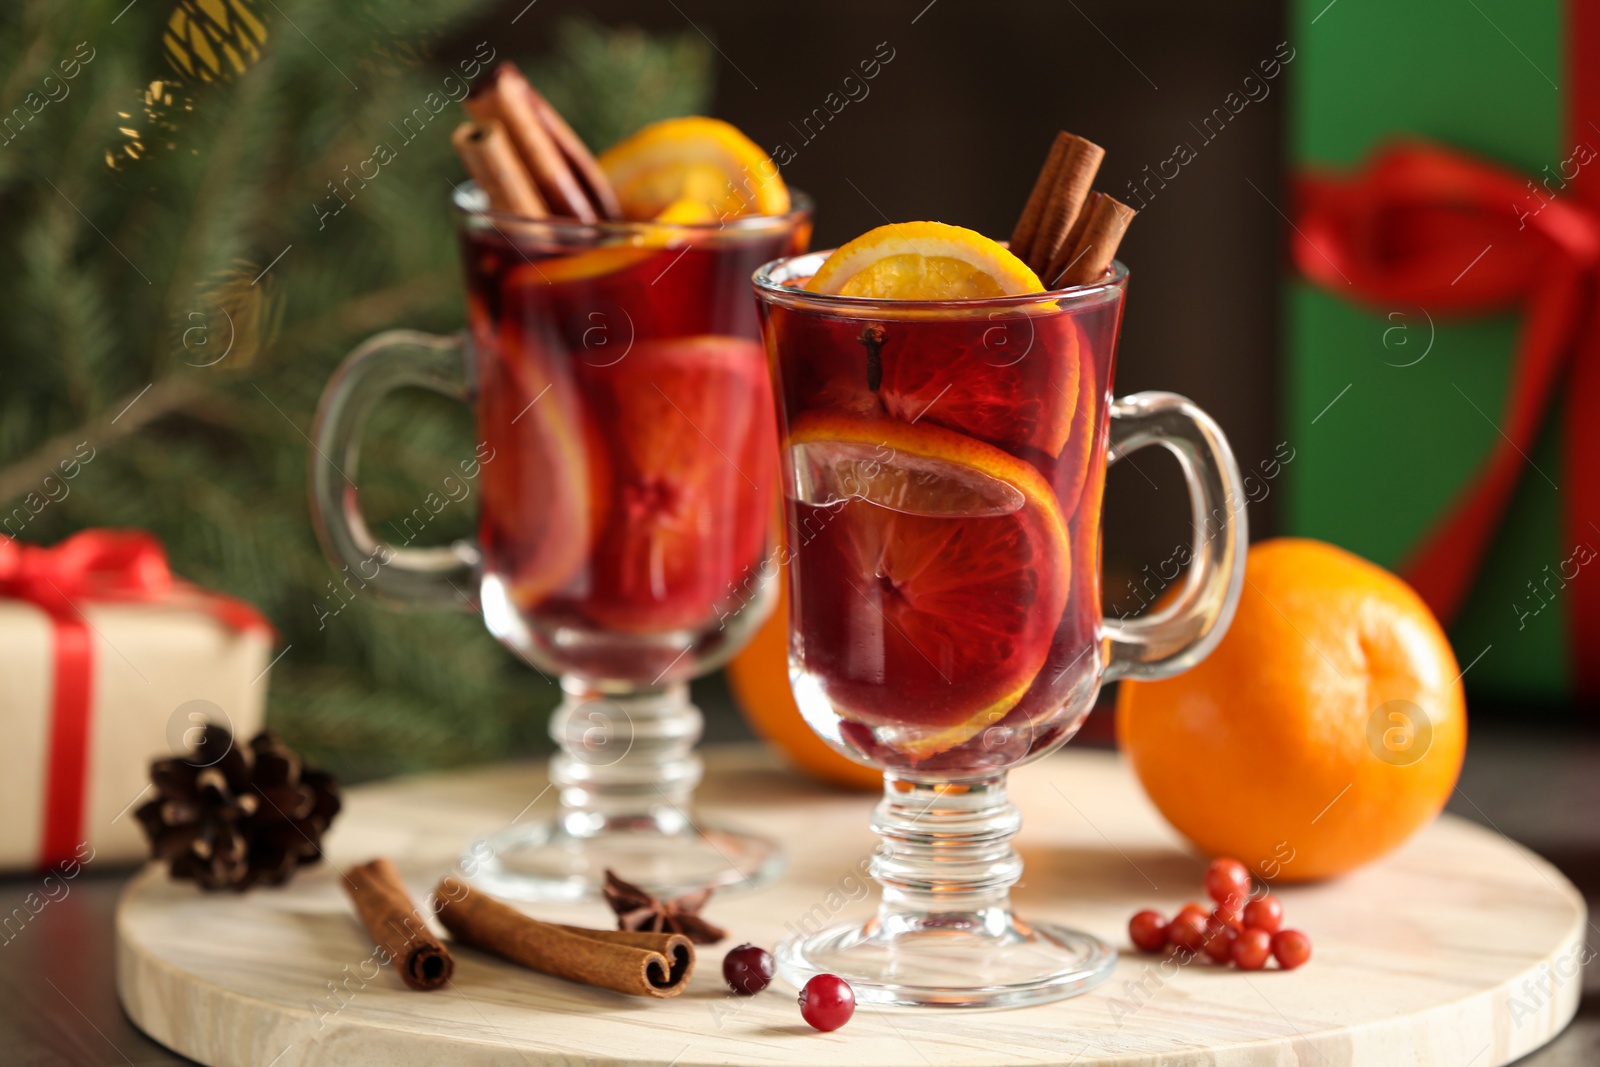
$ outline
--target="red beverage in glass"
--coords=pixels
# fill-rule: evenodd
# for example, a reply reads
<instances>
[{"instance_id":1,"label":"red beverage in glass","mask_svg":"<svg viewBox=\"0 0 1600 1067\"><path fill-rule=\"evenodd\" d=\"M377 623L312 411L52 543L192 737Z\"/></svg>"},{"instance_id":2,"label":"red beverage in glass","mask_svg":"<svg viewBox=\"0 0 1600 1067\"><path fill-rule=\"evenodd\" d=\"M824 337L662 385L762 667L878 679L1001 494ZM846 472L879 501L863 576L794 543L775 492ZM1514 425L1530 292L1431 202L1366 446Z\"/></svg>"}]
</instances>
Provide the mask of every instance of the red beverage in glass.
<instances>
[{"instance_id":1,"label":"red beverage in glass","mask_svg":"<svg viewBox=\"0 0 1600 1067\"><path fill-rule=\"evenodd\" d=\"M884 891L876 917L797 932L776 950L779 974L797 987L820 973L841 975L864 1003L996 1007L1037 1003L1088 989L1111 973L1116 952L1091 934L1050 923L1016 921L1008 900L1023 865L1008 843L1020 821L1005 792L1008 769L1058 748L1080 726L1104 678L1164 676L1198 661L1222 634L1238 599L1245 539L1238 470L1222 433L1200 409L1172 393L1146 393L1112 401L1110 390L1127 273L1118 265L1091 284L1054 292L955 300L888 300L804 291L826 252L766 264L754 277L779 398L791 601L790 676L798 705L812 728L834 748L885 773L885 793L872 822L882 841L871 870ZM1146 619L1106 620L1100 614L1100 513L1108 455L1154 444L1177 453L1193 500L1195 563L1169 606ZM907 252L919 265L881 261L907 276L960 271L935 253Z\"/></svg>"},{"instance_id":2,"label":"red beverage in glass","mask_svg":"<svg viewBox=\"0 0 1600 1067\"><path fill-rule=\"evenodd\" d=\"M785 419L794 441L796 484L787 497L795 593L791 615L794 671L827 702L801 702L814 728L879 765L962 776L1006 767L1071 735L1086 714L1102 665L1092 650L1100 623L1099 510L1104 477L1109 394L1122 302L1119 286L1098 300L906 317L884 304L885 318L822 316L776 304L767 305L769 342L777 352Z\"/></svg>"},{"instance_id":3,"label":"red beverage in glass","mask_svg":"<svg viewBox=\"0 0 1600 1067\"><path fill-rule=\"evenodd\" d=\"M772 840L703 822L689 813L702 766L692 750L703 723L687 684L732 656L763 621L776 598L770 561L777 511L776 431L769 372L748 280L759 263L806 247L811 208L803 196L783 215L740 216L707 224L526 218L488 209L488 197L469 182L455 192L467 281L468 332L448 339L399 329L378 335L354 350L327 386L314 428L313 515L328 552L375 593L405 604L479 608L491 633L548 675L559 675L563 699L552 715L550 781L560 805L552 818L520 819L482 842L488 853L463 860L475 881L498 895L533 900L597 897L608 868L668 898L710 885L758 885L781 870L781 852ZM477 540L431 547L386 544L375 536L362 514L356 478L362 427L384 394L403 386L422 386L475 406L479 444L449 486L475 488L480 516Z\"/></svg>"},{"instance_id":4,"label":"red beverage in glass","mask_svg":"<svg viewBox=\"0 0 1600 1067\"><path fill-rule=\"evenodd\" d=\"M723 625L763 591L753 576L769 549L776 471L776 434L768 373L746 280L759 263L803 246L804 232L756 218L744 226L663 227L655 234L643 224L631 243L585 246L595 228L541 222L465 231L469 318L474 340L480 433L495 459L483 465L480 536L484 556L486 613L495 632L554 670L605 680L650 683L698 674L729 640Z\"/></svg>"}]
</instances>

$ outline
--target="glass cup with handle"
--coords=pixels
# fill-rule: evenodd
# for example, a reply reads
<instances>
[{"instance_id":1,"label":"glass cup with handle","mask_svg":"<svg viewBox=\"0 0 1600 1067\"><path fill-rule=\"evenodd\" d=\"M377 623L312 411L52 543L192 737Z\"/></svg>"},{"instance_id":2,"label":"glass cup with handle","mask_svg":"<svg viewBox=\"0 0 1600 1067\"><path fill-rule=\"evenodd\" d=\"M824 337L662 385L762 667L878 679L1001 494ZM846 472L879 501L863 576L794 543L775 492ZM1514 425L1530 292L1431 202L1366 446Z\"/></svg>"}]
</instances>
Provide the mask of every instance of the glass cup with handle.
<instances>
[{"instance_id":1,"label":"glass cup with handle","mask_svg":"<svg viewBox=\"0 0 1600 1067\"><path fill-rule=\"evenodd\" d=\"M563 697L549 728L559 750L549 768L560 803L554 819L518 823L493 835L474 860L478 880L495 893L521 899L574 899L598 893L606 869L660 894L759 883L778 872L782 856L773 841L697 822L691 800L702 766L692 749L702 727L686 683L731 658L770 611L776 467L773 403L749 276L763 260L804 250L812 227L809 202L798 194L790 213L699 224L533 220L490 210L479 189L467 182L454 195L466 271L468 330L457 338L391 330L355 348L327 386L314 424L311 474L313 523L331 561L360 575L367 589L388 600L426 607L478 609L495 637L540 671L559 676ZM374 533L360 510L357 462L362 426L380 398L407 385L429 389L473 405L477 427L478 536L474 542L429 548L397 546Z\"/></svg>"},{"instance_id":2,"label":"glass cup with handle","mask_svg":"<svg viewBox=\"0 0 1600 1067\"><path fill-rule=\"evenodd\" d=\"M818 294L800 288L828 256L819 252L767 263L754 276L780 407L791 616L790 675L799 708L810 725L833 749L884 772L885 793L872 821L881 841L871 867L883 893L876 917L793 936L778 949L779 974L798 986L820 972L838 974L869 1004L1010 1007L1073 995L1107 978L1117 954L1091 934L1013 916L1008 897L1023 868L1011 842L1021 818L1006 796L1006 772L1054 751L1078 730L1104 681L1172 675L1202 659L1222 636L1238 602L1247 536L1239 471L1223 433L1207 415L1180 395L1150 392L1113 400L1111 386L1127 273L1119 263L1097 284L1022 296L952 301L883 300ZM1107 463L1152 444L1177 456L1189 490L1194 525L1192 563L1167 604L1148 617L1124 620L1101 617L1100 518Z\"/></svg>"}]
</instances>

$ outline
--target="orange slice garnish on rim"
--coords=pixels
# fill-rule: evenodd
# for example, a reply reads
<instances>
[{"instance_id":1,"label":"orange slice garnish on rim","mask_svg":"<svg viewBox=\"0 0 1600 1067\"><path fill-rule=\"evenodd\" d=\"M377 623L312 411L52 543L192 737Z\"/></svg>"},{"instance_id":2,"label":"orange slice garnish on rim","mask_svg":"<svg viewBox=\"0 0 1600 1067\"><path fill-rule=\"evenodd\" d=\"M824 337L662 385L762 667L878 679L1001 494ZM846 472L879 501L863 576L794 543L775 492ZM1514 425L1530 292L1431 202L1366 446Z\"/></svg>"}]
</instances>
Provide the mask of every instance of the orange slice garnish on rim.
<instances>
[{"instance_id":1,"label":"orange slice garnish on rim","mask_svg":"<svg viewBox=\"0 0 1600 1067\"><path fill-rule=\"evenodd\" d=\"M614 187L625 216L634 219L654 219L670 208L681 214L689 211L679 203L685 201L704 205L710 222L747 215L785 215L791 208L789 192L769 155L731 124L704 116L663 120L642 129L602 154L598 161Z\"/></svg>"},{"instance_id":2,"label":"orange slice garnish on rim","mask_svg":"<svg viewBox=\"0 0 1600 1067\"><path fill-rule=\"evenodd\" d=\"M972 230L936 222L913 222L880 226L835 250L806 285L810 291L826 294L882 299L921 300L958 300L1020 295L1045 291L1036 274L1002 245Z\"/></svg>"},{"instance_id":3,"label":"orange slice garnish on rim","mask_svg":"<svg viewBox=\"0 0 1600 1067\"><path fill-rule=\"evenodd\" d=\"M787 442L799 504L825 509L801 520L810 533L795 574L799 667L817 682L842 718L874 728L881 742L917 761L960 745L1003 718L1031 686L1047 658L1071 588L1071 554L1067 527L1050 486L1031 465L983 442L938 427L833 413L809 413L794 421Z\"/></svg>"}]
</instances>

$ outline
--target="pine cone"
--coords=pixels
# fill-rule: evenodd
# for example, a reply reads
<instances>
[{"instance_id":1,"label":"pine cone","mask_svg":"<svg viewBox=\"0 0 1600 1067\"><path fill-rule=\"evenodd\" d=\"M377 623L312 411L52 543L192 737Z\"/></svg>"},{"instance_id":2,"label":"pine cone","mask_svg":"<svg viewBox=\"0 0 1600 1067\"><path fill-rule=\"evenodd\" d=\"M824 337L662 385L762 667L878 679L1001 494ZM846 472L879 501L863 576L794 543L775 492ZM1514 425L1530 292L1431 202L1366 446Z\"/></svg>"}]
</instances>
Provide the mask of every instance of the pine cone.
<instances>
[{"instance_id":1,"label":"pine cone","mask_svg":"<svg viewBox=\"0 0 1600 1067\"><path fill-rule=\"evenodd\" d=\"M296 754L267 731L250 741L248 753L240 748L226 729L207 723L193 758L156 760L151 764L151 777L158 795L135 813L151 842L153 859L168 862L172 878L193 880L205 889L231 888L241 891L257 884L281 885L301 866L321 859L321 839L342 805L338 788L331 774L302 765Z\"/></svg>"}]
</instances>

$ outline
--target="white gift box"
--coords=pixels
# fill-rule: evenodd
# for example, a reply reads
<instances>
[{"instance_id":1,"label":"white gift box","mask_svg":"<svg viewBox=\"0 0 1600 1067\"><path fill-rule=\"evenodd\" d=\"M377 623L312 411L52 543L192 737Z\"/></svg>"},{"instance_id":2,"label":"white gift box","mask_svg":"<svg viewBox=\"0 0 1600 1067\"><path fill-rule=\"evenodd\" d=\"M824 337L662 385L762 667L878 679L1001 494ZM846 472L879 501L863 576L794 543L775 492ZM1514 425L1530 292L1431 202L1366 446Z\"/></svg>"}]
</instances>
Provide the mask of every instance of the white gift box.
<instances>
[{"instance_id":1,"label":"white gift box","mask_svg":"<svg viewBox=\"0 0 1600 1067\"><path fill-rule=\"evenodd\" d=\"M250 607L179 583L146 599L95 600L93 591L63 597L71 606L52 612L25 599L0 599L0 792L0 870L38 869L72 858L97 864L139 860L149 851L134 811L149 796L150 761L187 752L207 719L229 728L241 744L261 728L273 631Z\"/></svg>"}]
</instances>

